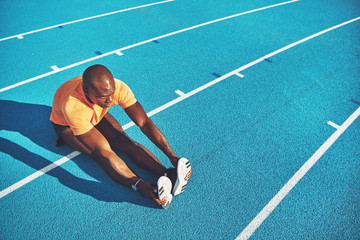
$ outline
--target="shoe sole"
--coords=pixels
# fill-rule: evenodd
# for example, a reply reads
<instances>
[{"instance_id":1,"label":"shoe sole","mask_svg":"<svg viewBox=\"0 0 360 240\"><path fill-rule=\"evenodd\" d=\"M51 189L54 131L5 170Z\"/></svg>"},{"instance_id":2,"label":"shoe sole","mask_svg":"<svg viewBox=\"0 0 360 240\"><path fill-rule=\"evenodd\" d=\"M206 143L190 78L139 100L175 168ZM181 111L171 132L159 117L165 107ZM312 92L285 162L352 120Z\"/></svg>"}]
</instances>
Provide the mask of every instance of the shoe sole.
<instances>
[{"instance_id":1,"label":"shoe sole","mask_svg":"<svg viewBox=\"0 0 360 240\"><path fill-rule=\"evenodd\" d=\"M164 176L163 176L159 178L157 182L158 190L158 196L160 200L165 199L163 198L167 197L167 201L165 204L161 205L164 209L167 209L169 206L171 202L173 197L171 193L172 185L171 180L168 178Z\"/></svg>"},{"instance_id":2,"label":"shoe sole","mask_svg":"<svg viewBox=\"0 0 360 240\"><path fill-rule=\"evenodd\" d=\"M178 162L177 169L177 179L172 191L173 196L175 196L181 194L186 188L187 184L187 180L185 180L185 178L189 172L190 172L191 168L190 162L186 159L185 158L181 158Z\"/></svg>"}]
</instances>

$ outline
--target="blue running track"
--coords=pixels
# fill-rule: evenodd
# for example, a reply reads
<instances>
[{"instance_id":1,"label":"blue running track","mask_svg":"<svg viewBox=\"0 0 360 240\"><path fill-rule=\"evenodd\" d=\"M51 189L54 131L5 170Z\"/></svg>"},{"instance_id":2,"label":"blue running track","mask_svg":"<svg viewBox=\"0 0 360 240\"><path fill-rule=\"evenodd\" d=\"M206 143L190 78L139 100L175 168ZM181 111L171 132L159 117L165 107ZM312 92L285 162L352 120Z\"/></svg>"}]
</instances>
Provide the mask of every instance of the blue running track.
<instances>
[{"instance_id":1,"label":"blue running track","mask_svg":"<svg viewBox=\"0 0 360 240\"><path fill-rule=\"evenodd\" d=\"M0 239L255 239L360 239L360 81L360 0L255 0L178 0L158 1L154 0L52 1L2 0L0 4L0 211ZM168 210L163 210L138 193L114 183L94 161L66 146L55 147L56 136L49 121L53 95L62 83L81 74L89 65L102 64L108 67L115 77L127 83L154 122L161 130L176 153L189 159L193 167L193 173L185 192L174 199ZM167 168L171 164L164 154L151 143L131 121L120 107L113 107L110 111L124 127L128 135L151 150ZM133 164L125 155L118 153L140 176L155 184L156 178Z\"/></svg>"}]
</instances>

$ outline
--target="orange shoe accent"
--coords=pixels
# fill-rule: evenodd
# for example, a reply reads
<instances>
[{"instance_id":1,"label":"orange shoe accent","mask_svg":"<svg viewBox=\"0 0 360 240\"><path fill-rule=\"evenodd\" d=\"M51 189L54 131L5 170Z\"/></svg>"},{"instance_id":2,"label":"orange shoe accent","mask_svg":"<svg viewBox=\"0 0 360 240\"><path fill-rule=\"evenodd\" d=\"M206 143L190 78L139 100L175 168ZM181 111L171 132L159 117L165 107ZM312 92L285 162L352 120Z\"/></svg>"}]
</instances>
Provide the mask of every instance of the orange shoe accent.
<instances>
[{"instance_id":1,"label":"orange shoe accent","mask_svg":"<svg viewBox=\"0 0 360 240\"><path fill-rule=\"evenodd\" d=\"M190 169L190 170L185 177L185 181L188 181L189 180L192 173L192 169Z\"/></svg>"}]
</instances>

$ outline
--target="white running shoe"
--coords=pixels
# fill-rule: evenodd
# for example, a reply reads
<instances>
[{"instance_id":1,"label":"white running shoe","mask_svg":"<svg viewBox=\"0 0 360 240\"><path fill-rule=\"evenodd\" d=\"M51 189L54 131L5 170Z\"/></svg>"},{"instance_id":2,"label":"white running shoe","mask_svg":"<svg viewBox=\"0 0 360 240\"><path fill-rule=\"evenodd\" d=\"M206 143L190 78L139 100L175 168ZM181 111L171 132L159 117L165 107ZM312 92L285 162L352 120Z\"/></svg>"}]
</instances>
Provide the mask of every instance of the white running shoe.
<instances>
[{"instance_id":1,"label":"white running shoe","mask_svg":"<svg viewBox=\"0 0 360 240\"><path fill-rule=\"evenodd\" d=\"M165 209L167 209L168 208L172 200L173 196L171 193L172 185L171 180L167 177L163 176L159 178L157 182L158 194L159 199L161 200L167 197L167 199L166 203L161 206Z\"/></svg>"},{"instance_id":2,"label":"white running shoe","mask_svg":"<svg viewBox=\"0 0 360 240\"><path fill-rule=\"evenodd\" d=\"M191 170L192 170L189 160L186 159L186 158L183 158L179 159L176 169L177 174L176 179L176 181L172 190L173 197L181 193L185 190L187 185L187 181L188 181L190 176L187 175L189 175Z\"/></svg>"}]
</instances>

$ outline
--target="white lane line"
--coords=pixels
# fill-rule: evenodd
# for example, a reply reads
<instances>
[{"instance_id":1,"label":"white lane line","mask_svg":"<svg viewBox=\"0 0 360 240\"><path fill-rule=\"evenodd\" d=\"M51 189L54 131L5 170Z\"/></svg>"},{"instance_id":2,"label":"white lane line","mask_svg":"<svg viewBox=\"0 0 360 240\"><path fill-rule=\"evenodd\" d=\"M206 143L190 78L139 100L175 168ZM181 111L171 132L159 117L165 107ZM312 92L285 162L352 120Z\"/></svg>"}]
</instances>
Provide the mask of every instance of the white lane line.
<instances>
[{"instance_id":1,"label":"white lane line","mask_svg":"<svg viewBox=\"0 0 360 240\"><path fill-rule=\"evenodd\" d=\"M352 123L359 117L360 113L360 106L331 136L313 155L293 176L283 187L271 200L261 211L250 223L241 233L235 240L239 240L248 239L264 221L283 199L293 188L323 155L333 144Z\"/></svg>"},{"instance_id":2,"label":"white lane line","mask_svg":"<svg viewBox=\"0 0 360 240\"><path fill-rule=\"evenodd\" d=\"M222 18L207 22L190 27L167 34L157 37L147 40L128 46L120 49L118 50L125 50L142 45L146 43L153 42L151 41L157 40L171 36L187 31L201 27L218 22L244 15L271 8L299 1L301 0L291 0L293 1L289 1L285 2L256 9L240 13Z\"/></svg>"},{"instance_id":3,"label":"white lane line","mask_svg":"<svg viewBox=\"0 0 360 240\"><path fill-rule=\"evenodd\" d=\"M294 0L292 1L284 2L282 3L269 6L260 8L245 12L233 15L215 20L184 29L167 34L147 40L138 43L125 47L108 52L98 56L81 61L62 68L58 71L57 72L58 72L71 68L75 67L94 60L99 59L112 54L116 54L119 52L132 48L163 38L167 37L187 31L207 25L228 19L262 10L279 6L299 1L300 0ZM31 82L56 73L56 72L49 72L44 74L43 74L26 80L9 86L4 88L0 89L0 93L11 89Z\"/></svg>"},{"instance_id":4,"label":"white lane line","mask_svg":"<svg viewBox=\"0 0 360 240\"><path fill-rule=\"evenodd\" d=\"M150 117L174 105L186 99L191 96L196 94L203 90L208 88L214 85L239 72L239 70L237 69L224 75L214 80L195 89L190 92L183 95L155 109L148 113L146 114ZM128 122L130 123L124 125L123 128L125 130L135 125L134 122ZM249 68L251 66L256 65L254 64L247 64L245 68L244 67L244 66L238 69L244 68L244 69ZM284 50L289 49L288 47ZM69 160L71 159L70 157Z\"/></svg>"},{"instance_id":5,"label":"white lane line","mask_svg":"<svg viewBox=\"0 0 360 240\"><path fill-rule=\"evenodd\" d=\"M73 64L60 68L56 71L52 71L26 80L9 86L4 88L0 89L0 93L15 88L34 81L40 79L54 74L83 64L88 62L96 60L101 58L112 54L112 52L108 52L110 53L107 53L90 58Z\"/></svg>"},{"instance_id":6,"label":"white lane line","mask_svg":"<svg viewBox=\"0 0 360 240\"><path fill-rule=\"evenodd\" d=\"M243 75L239 73L235 73L235 75L239 76L240 78L244 78L244 75Z\"/></svg>"},{"instance_id":7,"label":"white lane line","mask_svg":"<svg viewBox=\"0 0 360 240\"><path fill-rule=\"evenodd\" d=\"M20 181L1 191L0 194L0 199L5 196L23 186L28 183L45 174L55 168L61 165L71 159L77 156L82 153L75 151L68 155L45 167L38 171L32 174Z\"/></svg>"},{"instance_id":8,"label":"white lane line","mask_svg":"<svg viewBox=\"0 0 360 240\"><path fill-rule=\"evenodd\" d=\"M60 69L55 65L50 67L55 71L59 71Z\"/></svg>"},{"instance_id":9,"label":"white lane line","mask_svg":"<svg viewBox=\"0 0 360 240\"><path fill-rule=\"evenodd\" d=\"M43 31L58 27L80 22L88 20L102 17L118 13L128 11L146 7L164 3L175 1L176 0L168 0L164 1L148 4L130 8L125 9L111 12L94 16L80 19L51 26L40 29L27 32L19 34L13 36L7 37L0 39L0 41L4 41L9 39L16 38L22 39L24 35L28 35L34 33Z\"/></svg>"},{"instance_id":10,"label":"white lane line","mask_svg":"<svg viewBox=\"0 0 360 240\"><path fill-rule=\"evenodd\" d=\"M115 55L116 54L120 56L122 56L124 54L120 51L115 51Z\"/></svg>"},{"instance_id":11,"label":"white lane line","mask_svg":"<svg viewBox=\"0 0 360 240\"><path fill-rule=\"evenodd\" d=\"M174 92L180 96L180 97L185 95L182 91L178 90L177 90Z\"/></svg>"},{"instance_id":12,"label":"white lane line","mask_svg":"<svg viewBox=\"0 0 360 240\"><path fill-rule=\"evenodd\" d=\"M319 32L308 37L302 39L298 41L288 45L273 52L251 62L231 72L234 74L235 74L244 70L262 61L275 55L291 48L309 40L316 37L333 30L351 23L356 21L360 20L360 17L358 17L353 19L342 23L332 27Z\"/></svg>"},{"instance_id":13,"label":"white lane line","mask_svg":"<svg viewBox=\"0 0 360 240\"><path fill-rule=\"evenodd\" d=\"M327 124L337 129L340 127L340 126L330 121L328 121Z\"/></svg>"},{"instance_id":14,"label":"white lane line","mask_svg":"<svg viewBox=\"0 0 360 240\"><path fill-rule=\"evenodd\" d=\"M72 159L81 154L81 152L77 151L76 151L71 152L71 153L41 169L25 178L18 182L5 189L0 192L0 199L4 197L14 191L36 179L41 176ZM129 126L123 126L124 131L125 130L134 125L136 124L126 124Z\"/></svg>"}]
</instances>

